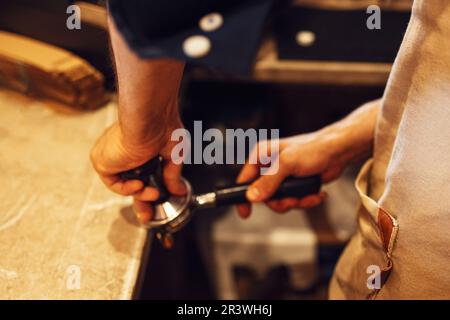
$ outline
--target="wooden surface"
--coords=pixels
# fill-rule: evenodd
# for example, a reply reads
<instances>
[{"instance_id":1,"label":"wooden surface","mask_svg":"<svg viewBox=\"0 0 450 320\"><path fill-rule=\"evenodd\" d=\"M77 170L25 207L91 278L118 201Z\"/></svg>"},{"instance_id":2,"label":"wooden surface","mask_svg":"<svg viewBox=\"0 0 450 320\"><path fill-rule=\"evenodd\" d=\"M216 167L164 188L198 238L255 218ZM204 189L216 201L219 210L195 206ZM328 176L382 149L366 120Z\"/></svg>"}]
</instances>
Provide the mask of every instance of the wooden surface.
<instances>
[{"instance_id":1,"label":"wooden surface","mask_svg":"<svg viewBox=\"0 0 450 320\"><path fill-rule=\"evenodd\" d=\"M196 68L191 71L192 78L198 80L208 80L212 79L216 80L235 81L252 81L278 83L293 83L303 85L313 84L316 85L352 85L385 86L391 70L391 64L385 63L375 63L353 62L329 61L291 60L280 60L273 39L268 38L263 43L259 51L251 76L247 77L241 77L225 74L212 69Z\"/></svg>"},{"instance_id":2,"label":"wooden surface","mask_svg":"<svg viewBox=\"0 0 450 320\"><path fill-rule=\"evenodd\" d=\"M95 112L79 113L0 89L0 207L0 299L130 299L134 291L147 237L146 231L138 227L130 206L130 199L114 195L104 187L94 172L89 162L89 150L100 132L113 121L116 113L114 102Z\"/></svg>"},{"instance_id":3,"label":"wooden surface","mask_svg":"<svg viewBox=\"0 0 450 320\"><path fill-rule=\"evenodd\" d=\"M339 85L385 85L387 81L391 68L391 64L329 61L288 60L279 60L274 42L268 39L261 48L253 73L253 78L260 81L289 83L308 84Z\"/></svg>"},{"instance_id":4,"label":"wooden surface","mask_svg":"<svg viewBox=\"0 0 450 320\"><path fill-rule=\"evenodd\" d=\"M83 1L77 1L73 4L79 6L81 13L81 19L83 23L85 22L89 24L97 26L106 30L108 28L107 21L107 13L105 8L101 6L87 2Z\"/></svg>"}]
</instances>

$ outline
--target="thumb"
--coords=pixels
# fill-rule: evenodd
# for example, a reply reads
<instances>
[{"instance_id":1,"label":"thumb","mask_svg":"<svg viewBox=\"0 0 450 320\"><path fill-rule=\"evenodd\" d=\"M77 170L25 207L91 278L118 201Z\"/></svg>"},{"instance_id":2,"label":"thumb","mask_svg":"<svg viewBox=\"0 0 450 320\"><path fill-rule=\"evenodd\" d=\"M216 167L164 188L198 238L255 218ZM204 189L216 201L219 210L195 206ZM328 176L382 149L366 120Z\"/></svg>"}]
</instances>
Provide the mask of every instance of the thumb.
<instances>
[{"instance_id":1,"label":"thumb","mask_svg":"<svg viewBox=\"0 0 450 320\"><path fill-rule=\"evenodd\" d=\"M262 176L253 183L249 187L246 194L247 198L252 202L259 202L267 200L276 192L280 185L283 181L288 175L288 173L280 168L275 174Z\"/></svg>"},{"instance_id":2,"label":"thumb","mask_svg":"<svg viewBox=\"0 0 450 320\"><path fill-rule=\"evenodd\" d=\"M164 182L169 192L176 195L180 196L185 195L187 191L186 187L181 178L182 164L176 164L170 160L168 160L163 168L163 172Z\"/></svg>"},{"instance_id":3,"label":"thumb","mask_svg":"<svg viewBox=\"0 0 450 320\"><path fill-rule=\"evenodd\" d=\"M151 220L153 213L153 211L152 206L150 202L142 201L135 199L134 198L133 208L137 218L140 223L145 225Z\"/></svg>"}]
</instances>

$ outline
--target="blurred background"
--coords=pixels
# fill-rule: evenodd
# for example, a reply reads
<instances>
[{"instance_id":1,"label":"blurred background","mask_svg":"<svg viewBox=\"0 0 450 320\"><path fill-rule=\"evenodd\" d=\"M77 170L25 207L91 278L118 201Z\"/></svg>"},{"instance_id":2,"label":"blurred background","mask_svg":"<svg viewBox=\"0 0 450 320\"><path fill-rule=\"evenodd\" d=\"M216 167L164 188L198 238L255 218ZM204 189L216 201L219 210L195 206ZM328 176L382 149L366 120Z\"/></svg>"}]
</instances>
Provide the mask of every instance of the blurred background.
<instances>
[{"instance_id":1,"label":"blurred background","mask_svg":"<svg viewBox=\"0 0 450 320\"><path fill-rule=\"evenodd\" d=\"M365 26L367 4L363 1L298 1L286 1L270 16L251 75L243 77L203 67L188 67L183 83L180 104L184 123L189 130L195 120L203 120L203 128L279 128L282 137L316 130L341 118L365 102L381 97L393 62L409 20L411 1L375 1L382 9L382 29L371 32L360 26ZM241 221L232 207L201 212L182 230L175 235L175 246L167 251L156 241L148 241L132 296L143 299L196 299L219 298L262 299L326 299L327 287L336 262L355 228L355 217L358 201L352 184L359 165L354 165L337 181L325 186L329 196L323 205L308 211L294 210L283 215L277 214L262 206L256 206L250 219ZM109 49L105 1L23 0L0 0L0 99L5 107L0 109L2 128L7 131L11 121L6 106L16 102L22 110L20 116L14 114L24 135L34 135L33 129L27 126L26 117L40 118L35 113L51 109L55 115L44 128L51 131L57 126L59 114L74 118L84 117L79 126L107 106L115 108L115 82ZM187 165L183 173L191 182L196 192L206 192L216 186L232 184L240 168L236 165ZM73 3L81 8L82 29L70 30L65 27L68 15L65 10ZM33 101L40 101L39 110L30 115L17 95L22 95ZM85 185L75 186L66 197L74 197L74 193L86 193ZM12 166L12 158L0 158L0 167ZM60 203L55 199L45 210L57 210ZM37 159L31 166L35 171L44 170ZM58 175L58 166L49 159L45 164L54 167L54 174ZM95 142L94 135L83 142L87 147ZM62 139L62 143L71 145L71 141ZM9 209L4 201L2 211ZM38 159L30 149L30 157Z\"/></svg>"}]
</instances>

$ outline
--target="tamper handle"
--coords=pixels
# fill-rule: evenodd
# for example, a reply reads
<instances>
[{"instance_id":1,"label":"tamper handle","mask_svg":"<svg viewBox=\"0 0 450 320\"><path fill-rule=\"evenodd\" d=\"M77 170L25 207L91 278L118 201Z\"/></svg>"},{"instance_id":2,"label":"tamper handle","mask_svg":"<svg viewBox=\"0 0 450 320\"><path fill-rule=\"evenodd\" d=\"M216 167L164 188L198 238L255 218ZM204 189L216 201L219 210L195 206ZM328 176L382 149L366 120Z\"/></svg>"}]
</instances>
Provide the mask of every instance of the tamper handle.
<instances>
[{"instance_id":1,"label":"tamper handle","mask_svg":"<svg viewBox=\"0 0 450 320\"><path fill-rule=\"evenodd\" d=\"M118 174L123 180L139 180L143 182L145 186L153 187L159 190L160 195L159 199L155 202L156 204L164 202L168 200L170 194L165 186L163 181L162 166L163 159L159 155L137 168L126 171Z\"/></svg>"},{"instance_id":2,"label":"tamper handle","mask_svg":"<svg viewBox=\"0 0 450 320\"><path fill-rule=\"evenodd\" d=\"M271 200L293 197L297 198L301 198L309 195L318 193L321 188L321 178L319 174L314 176L304 177L289 177L284 180L275 193L270 199ZM246 192L250 184L249 182L245 184L240 184L227 188L216 190L216 205L232 205L242 203L247 203Z\"/></svg>"}]
</instances>

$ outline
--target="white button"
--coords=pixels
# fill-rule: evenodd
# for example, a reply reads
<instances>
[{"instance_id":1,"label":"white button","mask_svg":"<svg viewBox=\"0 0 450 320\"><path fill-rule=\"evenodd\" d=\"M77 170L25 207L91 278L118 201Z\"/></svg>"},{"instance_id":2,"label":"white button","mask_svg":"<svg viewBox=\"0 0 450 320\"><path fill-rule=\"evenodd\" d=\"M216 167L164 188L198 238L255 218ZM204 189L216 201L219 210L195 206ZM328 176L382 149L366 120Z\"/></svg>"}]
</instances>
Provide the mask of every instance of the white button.
<instances>
[{"instance_id":1,"label":"white button","mask_svg":"<svg viewBox=\"0 0 450 320\"><path fill-rule=\"evenodd\" d=\"M296 40L297 44L304 47L308 47L312 45L315 41L316 36L315 35L313 32L309 31L299 31L296 35Z\"/></svg>"},{"instance_id":2,"label":"white button","mask_svg":"<svg viewBox=\"0 0 450 320\"><path fill-rule=\"evenodd\" d=\"M221 14L217 13L211 13L207 15L206 15L200 19L199 24L200 29L204 31L205 32L210 32L216 30L222 26L223 22L223 18Z\"/></svg>"},{"instance_id":3,"label":"white button","mask_svg":"<svg viewBox=\"0 0 450 320\"><path fill-rule=\"evenodd\" d=\"M204 56L209 53L209 52L211 48L211 44L210 40L206 37L201 35L195 35L186 39L183 44L183 50L186 55L192 58L199 58Z\"/></svg>"}]
</instances>

